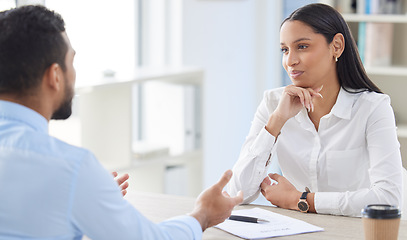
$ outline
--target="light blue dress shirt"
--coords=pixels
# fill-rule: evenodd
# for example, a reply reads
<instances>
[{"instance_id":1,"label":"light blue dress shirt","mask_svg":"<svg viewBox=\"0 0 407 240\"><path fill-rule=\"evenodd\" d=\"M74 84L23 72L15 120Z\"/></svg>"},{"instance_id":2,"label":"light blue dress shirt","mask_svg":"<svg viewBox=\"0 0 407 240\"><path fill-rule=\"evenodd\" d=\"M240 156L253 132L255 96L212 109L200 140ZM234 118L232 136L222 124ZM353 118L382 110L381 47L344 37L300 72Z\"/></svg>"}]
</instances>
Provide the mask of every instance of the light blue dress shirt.
<instances>
[{"instance_id":1,"label":"light blue dress shirt","mask_svg":"<svg viewBox=\"0 0 407 240\"><path fill-rule=\"evenodd\" d=\"M190 216L181 216L156 224L148 220L123 198L117 184L110 173L104 169L94 156L87 150L70 145L50 136L48 132L48 123L46 119L35 111L21 105L5 101L0 101L0 238L9 240L18 239L56 239L60 240L71 239L81 239L84 234L93 240L104 239L110 240L117 239L123 240L130 239L202 239L202 230L198 221Z\"/></svg>"}]
</instances>

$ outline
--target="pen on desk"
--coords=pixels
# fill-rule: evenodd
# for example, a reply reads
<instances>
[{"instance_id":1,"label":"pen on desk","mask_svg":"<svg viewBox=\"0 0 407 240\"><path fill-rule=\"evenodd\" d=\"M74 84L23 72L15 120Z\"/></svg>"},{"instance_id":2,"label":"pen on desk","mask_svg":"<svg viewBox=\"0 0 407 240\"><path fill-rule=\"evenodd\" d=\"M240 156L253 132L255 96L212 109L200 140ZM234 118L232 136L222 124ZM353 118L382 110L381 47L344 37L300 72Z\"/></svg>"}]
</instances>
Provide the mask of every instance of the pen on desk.
<instances>
[{"instance_id":1,"label":"pen on desk","mask_svg":"<svg viewBox=\"0 0 407 240\"><path fill-rule=\"evenodd\" d=\"M270 222L267 220L253 217L243 216L235 215L231 215L229 218L229 220L232 220L246 222L253 223Z\"/></svg>"}]
</instances>

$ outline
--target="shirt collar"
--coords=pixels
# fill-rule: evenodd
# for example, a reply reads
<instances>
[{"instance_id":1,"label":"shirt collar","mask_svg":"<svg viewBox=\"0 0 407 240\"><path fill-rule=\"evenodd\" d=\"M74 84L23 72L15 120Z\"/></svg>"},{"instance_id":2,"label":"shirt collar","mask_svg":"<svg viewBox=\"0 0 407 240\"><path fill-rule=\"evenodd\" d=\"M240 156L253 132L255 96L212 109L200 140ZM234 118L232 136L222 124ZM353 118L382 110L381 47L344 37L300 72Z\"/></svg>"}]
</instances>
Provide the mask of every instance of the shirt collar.
<instances>
[{"instance_id":1,"label":"shirt collar","mask_svg":"<svg viewBox=\"0 0 407 240\"><path fill-rule=\"evenodd\" d=\"M352 109L353 103L354 105L354 100L357 94L346 92L341 86L336 102L328 115L334 115L340 118L345 119L350 119L351 117ZM304 121L304 119L308 117L308 113L304 107L295 117L296 120L300 122Z\"/></svg>"},{"instance_id":2,"label":"shirt collar","mask_svg":"<svg viewBox=\"0 0 407 240\"><path fill-rule=\"evenodd\" d=\"M349 120L351 117L352 109L354 102L354 100L357 94L355 93L350 93L346 91L341 86L341 88L338 95L337 100L333 107L331 111L332 114L340 118Z\"/></svg>"},{"instance_id":3,"label":"shirt collar","mask_svg":"<svg viewBox=\"0 0 407 240\"><path fill-rule=\"evenodd\" d=\"M48 133L48 121L41 115L37 112L29 108L19 104L7 101L0 100L0 119L7 119L17 121L27 125L40 132Z\"/></svg>"}]
</instances>

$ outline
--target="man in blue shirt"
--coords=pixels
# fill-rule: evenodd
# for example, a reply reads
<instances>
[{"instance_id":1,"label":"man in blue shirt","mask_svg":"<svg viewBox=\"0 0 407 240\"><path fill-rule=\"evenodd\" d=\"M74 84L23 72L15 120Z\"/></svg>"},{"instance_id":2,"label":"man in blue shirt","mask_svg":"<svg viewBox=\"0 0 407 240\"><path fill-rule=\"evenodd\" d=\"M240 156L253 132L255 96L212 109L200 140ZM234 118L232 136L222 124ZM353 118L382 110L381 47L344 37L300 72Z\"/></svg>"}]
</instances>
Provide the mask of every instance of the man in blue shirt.
<instances>
[{"instance_id":1,"label":"man in blue shirt","mask_svg":"<svg viewBox=\"0 0 407 240\"><path fill-rule=\"evenodd\" d=\"M93 239L178 239L200 239L204 230L225 220L230 214L234 206L242 201L242 193L233 198L221 192L232 175L231 171L226 171L219 182L205 191L198 197L195 208L190 214L178 217L156 224L145 218L122 197L119 186L89 151L70 145L50 136L48 132L48 123L50 119L67 119L71 114L71 103L74 95L75 73L73 62L75 53L65 32L63 19L57 14L41 6L25 6L0 13L0 239L81 239L84 234Z\"/></svg>"}]
</instances>

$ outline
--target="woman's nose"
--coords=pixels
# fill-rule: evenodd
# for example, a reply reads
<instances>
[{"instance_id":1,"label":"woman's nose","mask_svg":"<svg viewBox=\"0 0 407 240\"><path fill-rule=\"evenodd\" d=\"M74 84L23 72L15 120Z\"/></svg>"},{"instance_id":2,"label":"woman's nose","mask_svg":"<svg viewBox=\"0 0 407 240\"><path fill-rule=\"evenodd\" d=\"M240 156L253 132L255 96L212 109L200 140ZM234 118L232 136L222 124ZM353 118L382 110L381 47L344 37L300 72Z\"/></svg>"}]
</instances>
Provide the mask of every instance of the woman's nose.
<instances>
[{"instance_id":1,"label":"woman's nose","mask_svg":"<svg viewBox=\"0 0 407 240\"><path fill-rule=\"evenodd\" d=\"M299 59L297 54L295 52L291 51L289 52L288 52L285 58L286 58L286 62L287 66L293 66L298 64L299 63Z\"/></svg>"}]
</instances>

